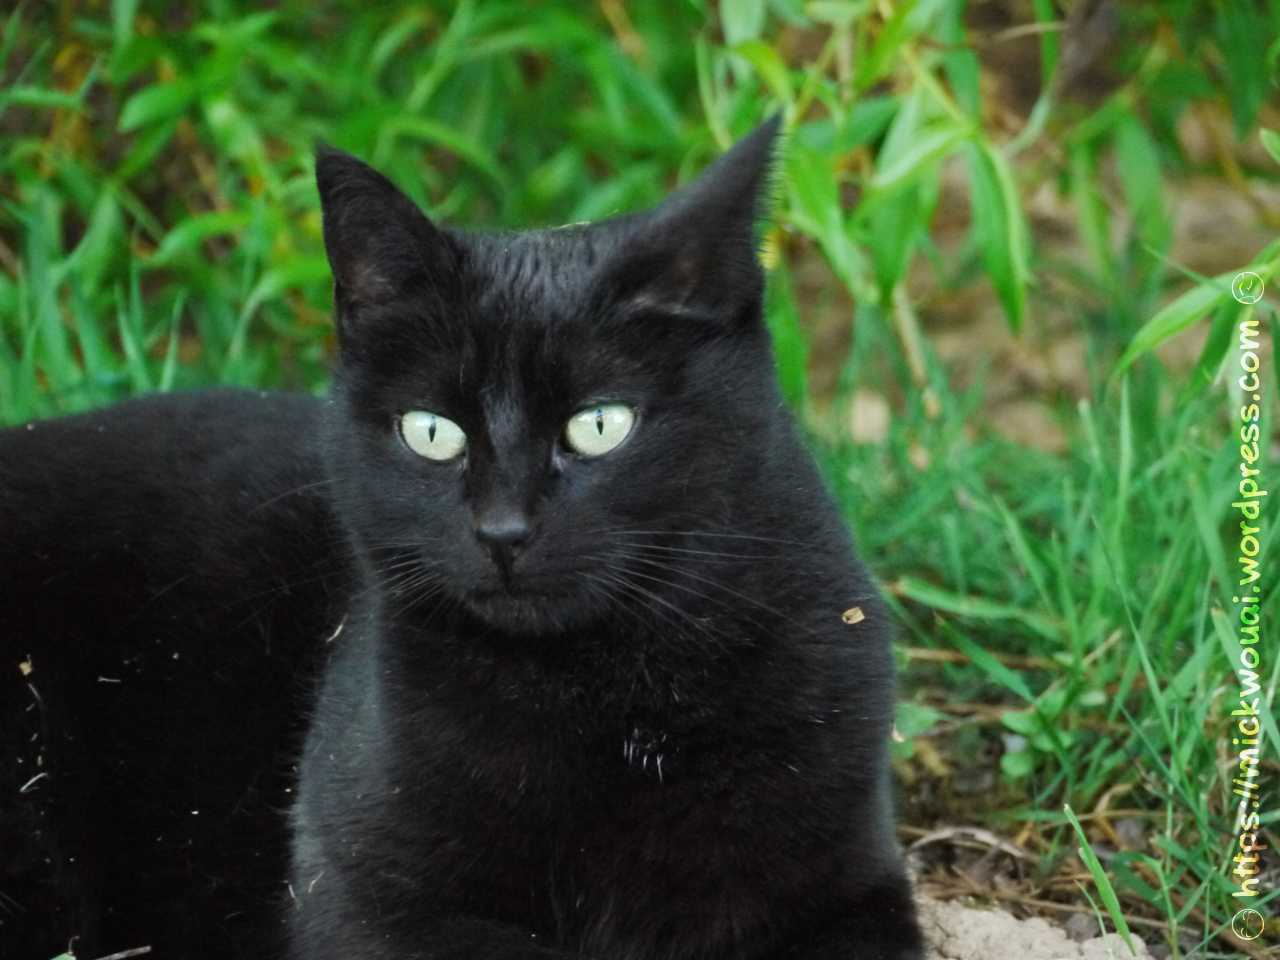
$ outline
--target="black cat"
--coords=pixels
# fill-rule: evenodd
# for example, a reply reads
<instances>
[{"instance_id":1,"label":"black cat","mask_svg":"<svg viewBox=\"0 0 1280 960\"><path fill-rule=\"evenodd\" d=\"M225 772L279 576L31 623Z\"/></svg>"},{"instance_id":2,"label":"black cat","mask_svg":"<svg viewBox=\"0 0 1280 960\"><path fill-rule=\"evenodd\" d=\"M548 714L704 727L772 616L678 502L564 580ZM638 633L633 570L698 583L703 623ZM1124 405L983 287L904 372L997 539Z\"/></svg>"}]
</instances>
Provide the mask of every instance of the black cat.
<instances>
[{"instance_id":1,"label":"black cat","mask_svg":"<svg viewBox=\"0 0 1280 960\"><path fill-rule=\"evenodd\" d=\"M316 165L335 292L341 358L322 432L312 403L230 393L145 401L31 430L0 435L0 522L29 510L28 531L0 559L37 570L0 599L24 611L3 665L27 726L5 742L5 780L26 787L2 836L25 852L17 868L76 897L47 923L112 950L163 942L168 957L280 956L269 905L286 830L271 814L290 799L289 757L299 757L285 914L292 958L840 958L912 960L923 955L909 889L893 842L885 755L894 693L887 618L785 409L775 383L753 229L776 129L767 123L654 212L589 225L512 235L463 233L436 227L384 178L346 154L322 149ZM32 729L44 744L63 736L71 782L14 742ZM316 652L328 654L301 753L294 735ZM54 673L55 704L39 685L42 668ZM135 623L161 635L153 658ZM134 667L151 694L127 693ZM174 837L146 847L153 822Z\"/></svg>"}]
</instances>

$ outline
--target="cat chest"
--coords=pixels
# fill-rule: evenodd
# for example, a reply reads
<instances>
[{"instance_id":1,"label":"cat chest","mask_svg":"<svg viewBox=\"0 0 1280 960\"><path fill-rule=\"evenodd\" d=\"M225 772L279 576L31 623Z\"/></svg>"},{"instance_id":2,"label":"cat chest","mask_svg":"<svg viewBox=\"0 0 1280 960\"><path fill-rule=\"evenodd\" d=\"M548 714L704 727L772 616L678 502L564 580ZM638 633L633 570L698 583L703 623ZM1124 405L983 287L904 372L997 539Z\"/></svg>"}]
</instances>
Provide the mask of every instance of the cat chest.
<instances>
[{"instance_id":1,"label":"cat chest","mask_svg":"<svg viewBox=\"0 0 1280 960\"><path fill-rule=\"evenodd\" d=\"M640 729L624 740L610 763L599 757L575 767L540 766L537 757L434 766L427 784L392 795L379 813L360 816L368 828L347 847L350 860L385 906L398 900L409 912L464 912L502 919L589 955L659 957L749 955L831 895L840 869L833 851L848 849L837 820L789 768L782 777L770 758L682 750L672 737ZM778 913L778 903L805 903L794 919Z\"/></svg>"}]
</instances>

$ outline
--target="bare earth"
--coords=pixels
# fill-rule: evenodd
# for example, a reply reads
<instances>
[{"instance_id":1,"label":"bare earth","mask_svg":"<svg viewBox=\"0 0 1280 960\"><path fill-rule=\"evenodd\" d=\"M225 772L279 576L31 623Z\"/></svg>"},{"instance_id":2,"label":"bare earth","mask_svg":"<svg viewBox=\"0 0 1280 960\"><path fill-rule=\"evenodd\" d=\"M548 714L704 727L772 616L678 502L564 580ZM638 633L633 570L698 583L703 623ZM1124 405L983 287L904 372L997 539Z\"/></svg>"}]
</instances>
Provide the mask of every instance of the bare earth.
<instances>
[{"instance_id":1,"label":"bare earth","mask_svg":"<svg viewBox=\"0 0 1280 960\"><path fill-rule=\"evenodd\" d=\"M921 899L918 903L925 935L932 947L928 960L1129 960L1132 956L1123 940L1116 933L1080 942L1073 941L1059 928L1040 918L1021 920L1000 909L978 910L950 902ZM1133 940L1138 959L1147 960L1150 956L1144 943L1135 936Z\"/></svg>"}]
</instances>

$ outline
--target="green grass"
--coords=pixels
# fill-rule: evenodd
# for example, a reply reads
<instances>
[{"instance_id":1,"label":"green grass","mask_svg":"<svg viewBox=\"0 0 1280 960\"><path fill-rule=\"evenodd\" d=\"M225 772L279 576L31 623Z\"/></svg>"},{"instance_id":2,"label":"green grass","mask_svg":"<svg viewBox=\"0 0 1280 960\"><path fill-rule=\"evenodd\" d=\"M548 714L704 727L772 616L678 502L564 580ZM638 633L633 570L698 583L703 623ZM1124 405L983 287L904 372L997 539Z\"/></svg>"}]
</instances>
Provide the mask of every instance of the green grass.
<instances>
[{"instance_id":1,"label":"green grass","mask_svg":"<svg viewBox=\"0 0 1280 960\"><path fill-rule=\"evenodd\" d=\"M944 651L951 663L903 655L902 764L915 747L938 742L959 766L984 749L999 749L999 785L984 802L948 810L1025 838L1042 898L1079 899L1052 882L1072 872L1078 838L1062 807L1070 803L1109 874L1120 910L1166 933L1176 952L1202 941L1209 956L1240 956L1218 933L1234 912L1227 875L1232 832L1228 719L1236 683L1215 623L1215 609L1235 617L1234 374L1239 307L1224 278L1190 278L1167 260L1174 234L1165 181L1184 174L1277 180L1277 165L1248 169L1220 156L1207 167L1183 153L1175 128L1190 109L1221 111L1236 137L1251 136L1274 76L1280 4L1133 3L1122 10L1111 82L1087 104L1069 90L1083 37L1049 0L1030 3L1039 68L1020 127L995 122L991 54L1006 38L979 31L959 0L896 3L735 0L663 4L482 2L354 4L286 2L265 13L246 1L66 3L23 5L0 32L0 423L85 409L140 392L227 383L322 391L335 346L310 151L323 138L376 164L436 217L462 225L520 227L598 218L654 203L766 115L782 111L790 133L766 253L772 277L768 314L786 397L807 416L838 497L901 621L903 647ZM962 390L935 355L906 281L922 262L935 266L938 297L987 290L1013 330L1034 327L1053 290L1075 291L1065 307L1087 339L1092 386L1087 400L1045 397L1070 446L1051 454L1005 441L984 418L985 378ZM840 289L853 302L855 334L836 400L809 390L810 317ZM1051 257L1032 228L1024 199L1043 187L1071 200L1084 256L1069 263ZM885 440L857 445L825 410L843 410L855 385L889 395L894 413ZM973 215L958 249L943 256L933 231L952 157L967 186ZM1260 531L1264 637L1276 633L1278 528L1270 502ZM1195 369L1170 373L1149 352L1197 323L1211 330ZM1100 808L1121 799L1147 830L1141 845L1108 853L1118 837ZM828 292L799 303L799 266L821 259ZM1264 436L1277 424L1276 371L1264 365ZM1280 673L1275 644L1262 650L1264 692L1272 703ZM1280 253L1269 247L1251 269L1271 281ZM1263 797L1280 797L1271 745ZM1275 311L1263 300L1256 316L1275 333ZM1276 841L1274 800L1263 830Z\"/></svg>"}]
</instances>

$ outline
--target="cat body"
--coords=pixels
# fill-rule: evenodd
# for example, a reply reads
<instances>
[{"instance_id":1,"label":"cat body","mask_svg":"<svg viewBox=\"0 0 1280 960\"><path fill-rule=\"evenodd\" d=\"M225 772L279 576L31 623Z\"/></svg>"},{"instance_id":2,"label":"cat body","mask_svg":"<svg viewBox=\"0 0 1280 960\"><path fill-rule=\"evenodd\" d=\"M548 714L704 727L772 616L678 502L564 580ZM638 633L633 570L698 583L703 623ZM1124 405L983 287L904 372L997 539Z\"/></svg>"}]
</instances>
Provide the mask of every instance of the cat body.
<instances>
[{"instance_id":1,"label":"cat body","mask_svg":"<svg viewBox=\"0 0 1280 960\"><path fill-rule=\"evenodd\" d=\"M435 227L385 179L343 153L322 151L317 169L335 289L340 350L327 443L335 511L345 520L367 589L335 647L301 761L292 880L295 958L597 957L618 960L796 956L907 960L921 955L911 898L892 835L886 753L894 694L888 618L782 402L761 307L763 282L752 231L776 125L766 125L738 144L695 183L650 213L593 224L517 235L468 235ZM602 454L578 449L574 423L593 412L603 437L607 410L629 423L624 437ZM464 436L437 457L412 432L421 415Z\"/></svg>"},{"instance_id":2,"label":"cat body","mask_svg":"<svg viewBox=\"0 0 1280 960\"><path fill-rule=\"evenodd\" d=\"M923 955L910 892L893 838L886 753L894 695L889 619L781 399L763 310L754 226L777 123L761 127L656 210L589 225L517 234L473 234L436 227L386 179L350 156L324 148L316 160L341 354L329 402L278 400L294 419L264 414L277 449L246 447L241 483L216 472L180 516L175 533L211 549L163 564L176 585L141 604L143 620L182 583L217 569L216 591L189 595L189 642L210 645L202 668L225 681L217 635L232 618L209 612L258 598L247 633L289 637L295 672L264 670L235 703L270 716L259 754L225 775L241 790L248 770L272 768L271 797L291 797L290 832L261 803L250 822L270 864L225 902L260 919L261 939L212 950L193 919L171 957L280 956L276 936L286 926L289 957L661 960L788 957L917 960ZM285 837L291 836L291 866L278 872L280 913L259 909ZM188 863L219 863L218 879L244 850L201 852L192 846ZM255 509L230 517L222 507L248 482ZM251 735L238 720L228 726L224 754ZM217 738L223 705L209 705L203 734ZM76 632L77 645L100 644L93 621ZM199 792L207 774L197 770L174 790ZM3 486L28 482L0 474L0 519L10 510ZM123 478L103 500L136 498ZM73 472L49 482L83 489L86 478ZM108 718L130 731L142 721L118 711ZM250 663L281 664L251 645ZM115 533L91 529L87 549ZM262 610L285 603L288 622ZM125 797L126 762L113 785ZM236 444L232 426L212 443ZM164 554L162 535L143 550ZM244 541L228 554L220 538Z\"/></svg>"},{"instance_id":3,"label":"cat body","mask_svg":"<svg viewBox=\"0 0 1280 960\"><path fill-rule=\"evenodd\" d=\"M278 957L284 948L281 913L288 859L287 811L296 775L293 768L323 646L349 603L342 540L324 494L317 439L324 402L310 397L217 390L146 397L95 412L0 430L0 956L8 960L47 960L71 948L83 959L146 946L158 957Z\"/></svg>"}]
</instances>

